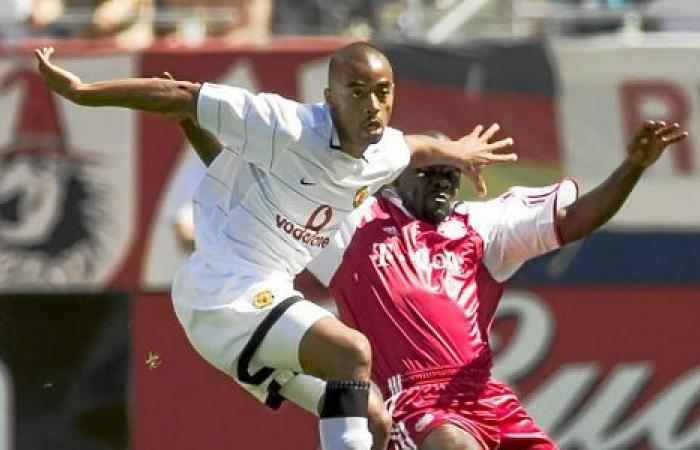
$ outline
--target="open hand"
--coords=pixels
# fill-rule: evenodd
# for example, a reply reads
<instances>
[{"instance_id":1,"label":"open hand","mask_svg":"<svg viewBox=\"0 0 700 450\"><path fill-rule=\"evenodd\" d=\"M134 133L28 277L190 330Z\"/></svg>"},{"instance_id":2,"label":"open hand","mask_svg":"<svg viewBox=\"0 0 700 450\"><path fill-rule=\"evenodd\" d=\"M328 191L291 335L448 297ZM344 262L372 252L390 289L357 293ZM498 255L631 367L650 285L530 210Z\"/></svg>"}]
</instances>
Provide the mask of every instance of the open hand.
<instances>
[{"instance_id":1,"label":"open hand","mask_svg":"<svg viewBox=\"0 0 700 450\"><path fill-rule=\"evenodd\" d=\"M81 79L74 74L54 64L50 59L54 52L54 47L43 47L34 50L38 63L38 68L42 75L45 84L52 90L62 96L70 100L74 100L78 89L82 83Z\"/></svg>"},{"instance_id":2,"label":"open hand","mask_svg":"<svg viewBox=\"0 0 700 450\"><path fill-rule=\"evenodd\" d=\"M509 137L490 143L488 142L501 127L495 122L485 132L483 125L477 125L472 132L457 141L462 148L462 152L464 164L463 171L475 186L478 196L483 197L487 194L487 187L482 175L483 169L487 166L495 163L510 162L518 161L516 153L494 153L510 148L513 144L513 139Z\"/></svg>"},{"instance_id":3,"label":"open hand","mask_svg":"<svg viewBox=\"0 0 700 450\"><path fill-rule=\"evenodd\" d=\"M688 136L688 132L680 129L680 125L676 123L668 125L663 121L656 121L648 120L637 133L628 147L628 160L632 163L642 168L646 168L655 163L668 146L684 139Z\"/></svg>"}]
</instances>

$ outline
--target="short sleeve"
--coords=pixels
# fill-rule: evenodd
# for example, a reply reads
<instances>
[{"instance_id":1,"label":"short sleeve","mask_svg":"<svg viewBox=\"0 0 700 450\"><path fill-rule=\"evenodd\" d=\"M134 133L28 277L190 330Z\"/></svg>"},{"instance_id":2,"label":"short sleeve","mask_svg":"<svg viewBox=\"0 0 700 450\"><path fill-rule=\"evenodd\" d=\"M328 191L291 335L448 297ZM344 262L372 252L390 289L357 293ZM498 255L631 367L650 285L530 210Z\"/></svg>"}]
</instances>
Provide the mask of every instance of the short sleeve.
<instances>
[{"instance_id":1,"label":"short sleeve","mask_svg":"<svg viewBox=\"0 0 700 450\"><path fill-rule=\"evenodd\" d=\"M514 187L496 199L485 202L467 202L457 207L457 212L468 213L470 225L477 231L484 241L484 263L493 277L500 282L505 281L515 273L525 261L562 246L556 221L556 211L573 203L578 196L578 186L572 179L565 179L560 183L540 188Z\"/></svg>"},{"instance_id":2,"label":"short sleeve","mask_svg":"<svg viewBox=\"0 0 700 450\"><path fill-rule=\"evenodd\" d=\"M221 141L225 148L267 172L271 166L275 148L290 134L300 135L301 122L297 114L299 104L275 94L264 93L254 94L244 89L237 87L205 83L199 93L197 107L197 119L200 126L214 134Z\"/></svg>"}]
</instances>

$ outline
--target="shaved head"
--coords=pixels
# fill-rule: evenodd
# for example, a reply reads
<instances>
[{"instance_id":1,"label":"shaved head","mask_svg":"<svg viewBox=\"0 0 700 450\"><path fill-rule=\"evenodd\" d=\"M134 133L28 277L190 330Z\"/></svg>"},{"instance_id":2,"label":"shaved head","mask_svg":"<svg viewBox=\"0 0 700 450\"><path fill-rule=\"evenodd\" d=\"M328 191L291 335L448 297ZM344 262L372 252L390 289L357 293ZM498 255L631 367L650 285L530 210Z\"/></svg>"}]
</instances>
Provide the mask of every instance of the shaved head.
<instances>
[{"instance_id":1,"label":"shaved head","mask_svg":"<svg viewBox=\"0 0 700 450\"><path fill-rule=\"evenodd\" d=\"M329 84L333 84L334 81L347 65L362 64L367 64L373 67L377 67L382 66L387 67L391 72L391 64L384 54L377 47L365 42L354 42L343 47L336 51L332 56L329 63L329 70L328 72Z\"/></svg>"}]
</instances>

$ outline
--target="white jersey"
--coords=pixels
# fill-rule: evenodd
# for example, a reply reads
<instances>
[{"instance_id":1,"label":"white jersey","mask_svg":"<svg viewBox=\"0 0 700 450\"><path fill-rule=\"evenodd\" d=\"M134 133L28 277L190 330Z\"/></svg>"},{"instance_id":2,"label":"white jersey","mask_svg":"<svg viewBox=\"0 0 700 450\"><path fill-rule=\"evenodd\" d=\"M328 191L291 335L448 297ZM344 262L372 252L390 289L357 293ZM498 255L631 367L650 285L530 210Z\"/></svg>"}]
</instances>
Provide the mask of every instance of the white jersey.
<instances>
[{"instance_id":1,"label":"white jersey","mask_svg":"<svg viewBox=\"0 0 700 450\"><path fill-rule=\"evenodd\" d=\"M199 309L210 309L224 306L257 286L281 290L274 293L284 296L294 294L291 285L294 276L327 245L343 220L362 200L398 175L409 163L410 153L402 132L388 127L379 142L368 147L360 160L343 153L326 104L301 104L273 94L253 94L243 89L206 83L200 90L197 111L199 125L216 135L225 147L209 168L194 197L196 250L176 275L173 287L173 296L176 303Z\"/></svg>"}]
</instances>

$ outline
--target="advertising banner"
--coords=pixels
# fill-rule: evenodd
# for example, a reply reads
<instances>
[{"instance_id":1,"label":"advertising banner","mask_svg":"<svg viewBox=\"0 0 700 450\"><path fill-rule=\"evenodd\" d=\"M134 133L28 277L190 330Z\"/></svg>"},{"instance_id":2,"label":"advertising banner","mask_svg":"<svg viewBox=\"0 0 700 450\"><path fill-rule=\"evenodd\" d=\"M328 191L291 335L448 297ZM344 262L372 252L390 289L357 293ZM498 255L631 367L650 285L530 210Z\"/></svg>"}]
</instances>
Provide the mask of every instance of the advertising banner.
<instances>
[{"instance_id":1,"label":"advertising banner","mask_svg":"<svg viewBox=\"0 0 700 450\"><path fill-rule=\"evenodd\" d=\"M0 57L0 137L0 291L41 289L58 286L87 288L98 290L110 284L115 272L125 260L126 252L134 235L134 211L138 189L136 130L136 114L128 110L112 108L93 109L76 106L50 93L43 83L30 57ZM101 79L133 76L137 60L134 56L112 55L87 58L71 54L56 58L57 62L89 79Z\"/></svg>"},{"instance_id":2,"label":"advertising banner","mask_svg":"<svg viewBox=\"0 0 700 450\"><path fill-rule=\"evenodd\" d=\"M507 292L498 311L492 334L492 343L498 352L494 374L517 388L529 411L540 425L554 436L563 449L619 450L628 449L656 449L660 450L700 448L700 427L697 420L700 409L700 356L694 343L700 339L696 318L700 311L700 293L699 289L667 288L541 288Z\"/></svg>"},{"instance_id":3,"label":"advertising banner","mask_svg":"<svg viewBox=\"0 0 700 450\"><path fill-rule=\"evenodd\" d=\"M642 230L684 228L700 233L700 209L686 203L700 192L700 148L697 141L700 134L699 108L700 62L696 57L698 41L685 36L650 35L629 43L616 36L597 39L554 41L552 50L561 85L561 94L559 98L559 128L562 139L562 161L565 172L577 178L585 190L602 181L607 174L623 160L630 136L646 119L663 120L679 123L690 132L689 138L671 148L647 173L622 210L612 221L614 227L638 228Z\"/></svg>"},{"instance_id":4,"label":"advertising banner","mask_svg":"<svg viewBox=\"0 0 700 450\"><path fill-rule=\"evenodd\" d=\"M696 319L700 313L700 290L691 288L542 288L507 291L497 312L491 335L491 343L496 353L494 375L515 388L531 414L565 449L626 450L683 450L700 448L700 428L697 421L700 410L700 356L694 343L700 340ZM139 297L136 303L134 359L134 449L155 450L186 450L198 447L213 450L278 448L275 436L284 435L285 449L296 450L313 449L317 441L316 420L309 414L287 404L278 413L259 406L231 380L205 363L192 350L174 318L167 295L152 294Z\"/></svg>"}]
</instances>

